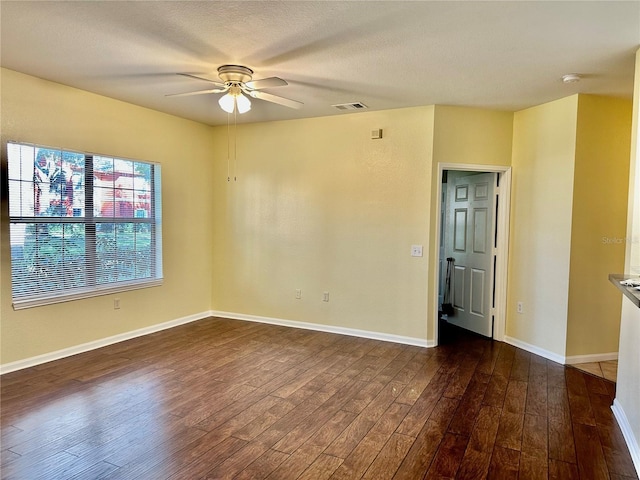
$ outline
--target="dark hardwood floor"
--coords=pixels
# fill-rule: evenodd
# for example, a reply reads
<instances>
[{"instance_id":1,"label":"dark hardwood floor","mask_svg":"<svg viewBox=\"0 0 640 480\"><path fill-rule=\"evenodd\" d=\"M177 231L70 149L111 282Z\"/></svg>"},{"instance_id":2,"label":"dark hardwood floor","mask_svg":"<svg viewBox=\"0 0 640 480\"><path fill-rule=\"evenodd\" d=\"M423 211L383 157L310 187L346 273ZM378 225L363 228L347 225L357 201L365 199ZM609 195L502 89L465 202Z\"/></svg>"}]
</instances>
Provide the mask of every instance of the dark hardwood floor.
<instances>
[{"instance_id":1,"label":"dark hardwood floor","mask_svg":"<svg viewBox=\"0 0 640 480\"><path fill-rule=\"evenodd\" d=\"M463 334L439 347L429 349L325 333L222 319L208 319L2 376L2 479L264 479L431 479L435 478L616 479L637 478L627 447L611 410L615 384L544 359L508 345Z\"/></svg>"}]
</instances>

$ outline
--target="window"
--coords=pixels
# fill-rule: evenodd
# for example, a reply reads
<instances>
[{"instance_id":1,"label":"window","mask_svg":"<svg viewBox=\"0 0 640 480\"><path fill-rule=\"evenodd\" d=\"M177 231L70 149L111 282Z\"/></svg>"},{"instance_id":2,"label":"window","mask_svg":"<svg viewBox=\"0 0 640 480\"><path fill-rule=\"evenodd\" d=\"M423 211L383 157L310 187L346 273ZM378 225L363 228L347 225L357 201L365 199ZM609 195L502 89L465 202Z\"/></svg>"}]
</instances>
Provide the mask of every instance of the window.
<instances>
[{"instance_id":1,"label":"window","mask_svg":"<svg viewBox=\"0 0 640 480\"><path fill-rule=\"evenodd\" d=\"M161 238L160 164L67 151L29 144L7 143L8 163L10 232L13 306L18 309L157 285L162 283Z\"/></svg>"}]
</instances>

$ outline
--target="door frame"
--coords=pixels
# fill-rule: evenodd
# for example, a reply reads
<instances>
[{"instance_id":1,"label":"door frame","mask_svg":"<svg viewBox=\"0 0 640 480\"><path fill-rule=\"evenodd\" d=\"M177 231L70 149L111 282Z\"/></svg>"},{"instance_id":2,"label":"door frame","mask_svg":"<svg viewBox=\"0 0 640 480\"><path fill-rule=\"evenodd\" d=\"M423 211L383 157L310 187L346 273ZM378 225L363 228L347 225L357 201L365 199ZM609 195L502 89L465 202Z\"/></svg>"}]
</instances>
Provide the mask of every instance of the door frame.
<instances>
[{"instance_id":1,"label":"door frame","mask_svg":"<svg viewBox=\"0 0 640 480\"><path fill-rule=\"evenodd\" d=\"M438 163L437 169L436 202L436 208L437 216L435 234L437 245L435 249L436 253L435 266L432 280L435 286L433 296L431 300L434 323L434 345L438 344L438 330L439 326L438 317L439 304L438 300L439 290L439 278L440 272L439 265L441 229L443 228L441 215L442 203L442 175L445 170L482 172L492 173L496 171L500 176L500 185L498 191L499 199L496 220L498 222L495 279L495 307L492 313L494 317L493 340L504 341L506 330L508 254L509 240L509 225L511 205L511 167L505 166L449 163Z\"/></svg>"}]
</instances>

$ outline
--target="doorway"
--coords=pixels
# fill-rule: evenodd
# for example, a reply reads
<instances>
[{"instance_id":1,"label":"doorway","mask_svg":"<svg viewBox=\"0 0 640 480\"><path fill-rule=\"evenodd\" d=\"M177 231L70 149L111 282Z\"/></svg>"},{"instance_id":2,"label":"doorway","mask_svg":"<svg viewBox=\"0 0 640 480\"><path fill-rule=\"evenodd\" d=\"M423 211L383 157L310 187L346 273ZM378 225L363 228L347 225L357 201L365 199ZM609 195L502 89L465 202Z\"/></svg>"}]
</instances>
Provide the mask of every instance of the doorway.
<instances>
[{"instance_id":1,"label":"doorway","mask_svg":"<svg viewBox=\"0 0 640 480\"><path fill-rule=\"evenodd\" d=\"M443 343L445 331L444 327L452 325L486 337L502 341L505 333L508 243L511 171L510 167L450 164L439 164L437 202L438 218L436 232L439 243L436 273L435 316L435 332L436 344ZM442 322L442 305L446 302L451 307ZM447 269L450 273L450 279L447 283Z\"/></svg>"}]
</instances>

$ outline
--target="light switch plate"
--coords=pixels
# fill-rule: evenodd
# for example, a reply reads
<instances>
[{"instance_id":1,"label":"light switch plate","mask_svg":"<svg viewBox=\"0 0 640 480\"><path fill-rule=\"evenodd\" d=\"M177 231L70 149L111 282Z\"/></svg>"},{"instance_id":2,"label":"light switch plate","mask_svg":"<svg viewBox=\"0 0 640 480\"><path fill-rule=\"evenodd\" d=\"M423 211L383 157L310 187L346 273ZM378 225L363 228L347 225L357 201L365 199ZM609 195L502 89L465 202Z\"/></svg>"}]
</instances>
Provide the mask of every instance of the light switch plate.
<instances>
[{"instance_id":1,"label":"light switch plate","mask_svg":"<svg viewBox=\"0 0 640 480\"><path fill-rule=\"evenodd\" d=\"M423 255L423 246L421 245L412 245L411 248L411 256L416 257L422 257Z\"/></svg>"}]
</instances>

